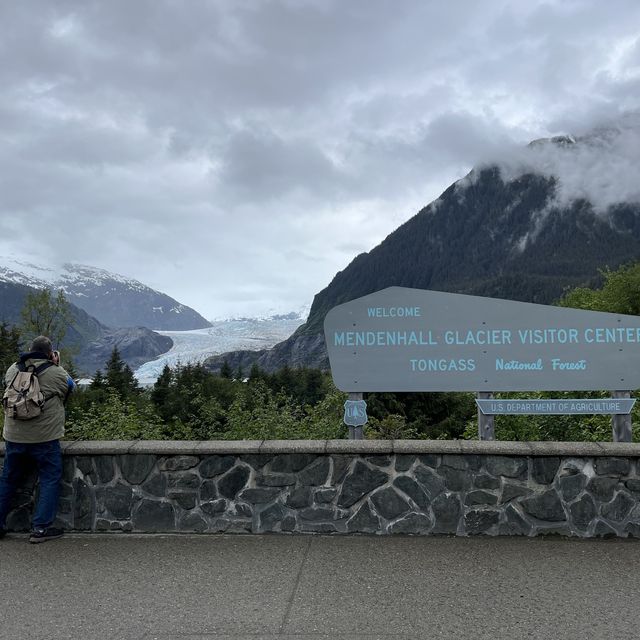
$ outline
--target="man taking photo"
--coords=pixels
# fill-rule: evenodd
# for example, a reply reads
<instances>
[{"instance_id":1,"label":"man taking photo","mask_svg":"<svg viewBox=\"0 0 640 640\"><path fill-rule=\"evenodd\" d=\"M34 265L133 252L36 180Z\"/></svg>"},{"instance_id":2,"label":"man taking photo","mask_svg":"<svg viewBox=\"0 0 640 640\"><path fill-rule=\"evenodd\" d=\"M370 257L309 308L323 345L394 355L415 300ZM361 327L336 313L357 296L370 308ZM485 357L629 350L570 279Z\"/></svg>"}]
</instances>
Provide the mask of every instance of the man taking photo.
<instances>
[{"instance_id":1,"label":"man taking photo","mask_svg":"<svg viewBox=\"0 0 640 640\"><path fill-rule=\"evenodd\" d=\"M6 518L9 512L11 502L29 462L36 463L39 481L39 496L32 520L30 543L43 542L61 537L64 530L53 526L57 511L62 473L62 459L60 441L64 434L65 411L64 402L74 387L74 381L60 365L58 352L54 351L50 339L40 335L32 341L29 353L21 354L19 361L9 367L5 375L5 391L3 402L5 413L3 436L5 443L5 453L3 471L0 480L0 539L6 535Z\"/></svg>"}]
</instances>

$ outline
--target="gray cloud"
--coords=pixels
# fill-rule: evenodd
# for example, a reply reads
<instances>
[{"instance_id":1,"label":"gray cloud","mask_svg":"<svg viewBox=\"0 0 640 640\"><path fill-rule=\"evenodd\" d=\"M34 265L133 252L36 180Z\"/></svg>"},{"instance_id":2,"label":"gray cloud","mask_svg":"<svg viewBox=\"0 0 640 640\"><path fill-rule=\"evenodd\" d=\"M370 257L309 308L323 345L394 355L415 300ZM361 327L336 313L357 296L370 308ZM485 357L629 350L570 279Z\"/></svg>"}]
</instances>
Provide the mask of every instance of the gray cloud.
<instances>
[{"instance_id":1,"label":"gray cloud","mask_svg":"<svg viewBox=\"0 0 640 640\"><path fill-rule=\"evenodd\" d=\"M330 159L312 139L284 139L267 130L262 132L248 131L241 131L231 137L222 153L222 165L218 175L219 186L225 191L230 191L229 197L256 199L262 200L288 192L302 189L316 193L325 192L341 181L341 175L335 168Z\"/></svg>"},{"instance_id":2,"label":"gray cloud","mask_svg":"<svg viewBox=\"0 0 640 640\"><path fill-rule=\"evenodd\" d=\"M297 308L306 302L359 252L368 250L473 166L493 158L504 158L513 171L532 160L520 150L531 138L582 131L640 108L639 4L634 0L507 3L502 0L451 3L377 0L195 0L187 4L161 0L124 1L34 0L28 3L0 3L0 57L12 63L0 65L0 253L33 253L20 220L49 228L51 242L36 251L46 260L84 262L141 279L212 316ZM604 156L624 158L604 180L601 166L587 153L580 157L582 173L573 171L570 157L547 158L540 150L534 164L539 169L565 172L563 197L572 197L590 176L603 203L633 191L635 152L618 142Z\"/></svg>"},{"instance_id":3,"label":"gray cloud","mask_svg":"<svg viewBox=\"0 0 640 640\"><path fill-rule=\"evenodd\" d=\"M598 212L604 214L610 206L623 202L640 202L640 183L638 179L640 168L640 111L608 123L569 144L536 143L526 148L514 150L499 159L504 179L508 180L529 171L555 177L558 181L555 200L561 207L577 199L588 199Z\"/></svg>"}]
</instances>

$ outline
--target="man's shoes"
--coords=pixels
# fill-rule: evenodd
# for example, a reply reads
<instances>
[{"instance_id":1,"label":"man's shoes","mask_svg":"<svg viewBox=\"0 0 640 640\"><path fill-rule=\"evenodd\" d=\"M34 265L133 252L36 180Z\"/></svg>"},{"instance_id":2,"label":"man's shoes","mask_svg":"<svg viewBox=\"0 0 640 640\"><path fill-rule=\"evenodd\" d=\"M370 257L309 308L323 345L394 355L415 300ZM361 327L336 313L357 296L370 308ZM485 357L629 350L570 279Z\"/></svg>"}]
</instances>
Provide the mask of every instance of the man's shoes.
<instances>
[{"instance_id":1,"label":"man's shoes","mask_svg":"<svg viewBox=\"0 0 640 640\"><path fill-rule=\"evenodd\" d=\"M36 528L32 530L29 540L29 542L34 544L39 543L45 542L51 540L57 539L63 536L63 529L54 527L49 527L47 528Z\"/></svg>"},{"instance_id":2,"label":"man's shoes","mask_svg":"<svg viewBox=\"0 0 640 640\"><path fill-rule=\"evenodd\" d=\"M0 539L4 538L6 536L7 532L5 529L0 529Z\"/></svg>"}]
</instances>

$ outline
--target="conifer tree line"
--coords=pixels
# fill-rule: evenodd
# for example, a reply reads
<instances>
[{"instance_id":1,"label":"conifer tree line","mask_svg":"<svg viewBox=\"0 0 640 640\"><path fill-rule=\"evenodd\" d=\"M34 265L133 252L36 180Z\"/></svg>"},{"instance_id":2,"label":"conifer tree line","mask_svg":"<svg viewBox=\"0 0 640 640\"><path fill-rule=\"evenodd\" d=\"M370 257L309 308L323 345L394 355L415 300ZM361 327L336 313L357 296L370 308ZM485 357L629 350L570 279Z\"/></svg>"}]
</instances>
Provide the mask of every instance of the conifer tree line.
<instances>
[{"instance_id":1,"label":"conifer tree line","mask_svg":"<svg viewBox=\"0 0 640 640\"><path fill-rule=\"evenodd\" d=\"M285 366L272 374L254 365L250 371L234 370L226 362L219 374L212 373L202 364L179 364L173 367L166 366L152 387L142 388L115 346L103 369L96 372L90 385L74 394L67 405L67 438L89 440L147 439L196 440L227 439L329 439L346 437L347 429L343 423L344 402L348 396L335 388L329 373L312 368L294 369ZM413 438L444 439L477 437L476 410L473 393L371 393L365 394L369 422L364 429L367 438ZM75 377L72 351L64 347L64 326L68 319L68 304L62 295L39 292L27 298L20 327L0 322L0 365L5 371L33 336L49 331L63 355L63 365ZM496 438L504 440L610 440L610 418L606 416L499 416L496 420ZM575 288L557 302L561 306L634 315L640 314L640 262L613 271L603 270L601 288ZM569 393L500 394L506 397L572 397ZM634 440L640 440L640 411L634 408ZM580 393L581 397L605 397L605 392Z\"/></svg>"},{"instance_id":2,"label":"conifer tree line","mask_svg":"<svg viewBox=\"0 0 640 640\"><path fill-rule=\"evenodd\" d=\"M209 371L201 364L165 366L152 388L140 387L115 347L104 372L97 372L88 388L75 395L69 405L67 437L78 439L174 439L197 440L226 439L333 439L346 437L347 431L343 421L345 394L335 388L329 373L314 369L292 369L286 366L274 373L268 373L254 365L246 377L225 367L219 375ZM369 415L368 438L436 437L446 438L461 437L466 421L475 410L472 394L369 394Z\"/></svg>"}]
</instances>

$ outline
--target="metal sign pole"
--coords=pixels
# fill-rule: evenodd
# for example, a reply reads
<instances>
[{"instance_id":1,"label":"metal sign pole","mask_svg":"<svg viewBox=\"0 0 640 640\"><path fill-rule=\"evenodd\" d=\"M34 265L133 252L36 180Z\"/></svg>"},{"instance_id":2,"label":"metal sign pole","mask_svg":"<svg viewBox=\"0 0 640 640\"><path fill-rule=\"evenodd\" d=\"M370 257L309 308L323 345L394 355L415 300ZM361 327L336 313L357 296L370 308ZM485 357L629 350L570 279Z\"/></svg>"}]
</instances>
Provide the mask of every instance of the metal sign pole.
<instances>
[{"instance_id":1,"label":"metal sign pole","mask_svg":"<svg viewBox=\"0 0 640 640\"><path fill-rule=\"evenodd\" d=\"M488 415L483 413L478 406L478 431L480 440L495 440L495 432L494 415ZM478 392L476 395L478 399L493 399L493 393L489 392Z\"/></svg>"},{"instance_id":2,"label":"metal sign pole","mask_svg":"<svg viewBox=\"0 0 640 640\"><path fill-rule=\"evenodd\" d=\"M613 442L632 442L632 418L630 413L628 414L618 414L612 416L612 422ZM612 398L630 398L630 391L614 391L612 394Z\"/></svg>"}]
</instances>

